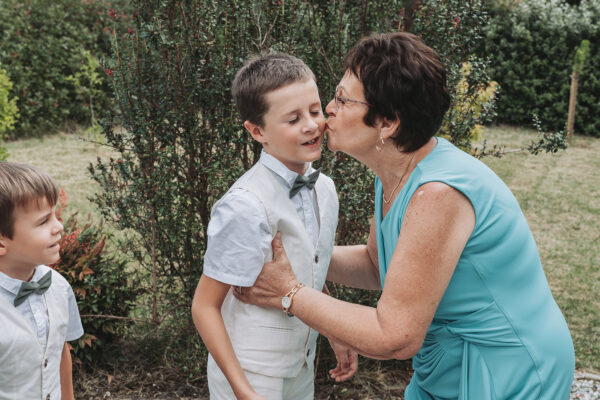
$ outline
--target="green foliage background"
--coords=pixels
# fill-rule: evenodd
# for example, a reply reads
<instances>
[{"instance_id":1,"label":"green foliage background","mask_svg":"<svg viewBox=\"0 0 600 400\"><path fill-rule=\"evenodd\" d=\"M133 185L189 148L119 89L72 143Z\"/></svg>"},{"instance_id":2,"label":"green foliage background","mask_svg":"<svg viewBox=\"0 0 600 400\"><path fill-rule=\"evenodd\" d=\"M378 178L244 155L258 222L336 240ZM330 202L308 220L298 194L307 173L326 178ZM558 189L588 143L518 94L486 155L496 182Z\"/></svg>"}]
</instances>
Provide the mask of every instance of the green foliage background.
<instances>
[{"instance_id":1,"label":"green foliage background","mask_svg":"<svg viewBox=\"0 0 600 400\"><path fill-rule=\"evenodd\" d=\"M3 145L3 141L7 132L10 132L14 127L15 121L19 115L16 103L16 99L12 96L11 92L13 85L0 62L0 161L4 161L8 155L4 146Z\"/></svg>"},{"instance_id":2,"label":"green foliage background","mask_svg":"<svg viewBox=\"0 0 600 400\"><path fill-rule=\"evenodd\" d=\"M600 46L600 3L596 0L582 0L578 6L571 6L560 0L523 0L502 11L498 11L486 29L485 53L491 58L490 71L492 78L500 83L501 93L498 102L498 120L505 123L529 125L533 114L538 114L546 129L564 129L567 119L570 88L575 52L584 38L592 42L587 63L580 76L575 121L575 132L600 137Z\"/></svg>"},{"instance_id":3,"label":"green foliage background","mask_svg":"<svg viewBox=\"0 0 600 400\"><path fill-rule=\"evenodd\" d=\"M3 0L0 5L0 61L14 85L13 91L17 98L17 105L20 111L20 118L16 121L15 130L7 135L12 138L54 131L66 122L71 121L82 124L89 124L91 120L89 94L78 83L68 77L74 77L89 65L88 55L92 54L98 63L110 52L109 31L104 30L108 18L107 11L119 4L126 4L127 0L93 0L89 1L73 0ZM96 64L95 69L103 81L94 84L98 90L93 100L97 111L107 111L111 102L110 88L105 78L107 74ZM83 87L91 87L90 83L84 80Z\"/></svg>"},{"instance_id":4,"label":"green foliage background","mask_svg":"<svg viewBox=\"0 0 600 400\"><path fill-rule=\"evenodd\" d=\"M129 313L133 310L139 290L131 284L134 280L127 270L126 263L122 257L118 257L106 247L107 234L102 224L92 220L90 216L82 223L76 211L67 217L63 213L68 208L66 193L61 191L57 213L57 217L65 217L63 235L60 244L60 260L51 266L67 279L75 294L85 334L76 341L71 342L75 362L89 369L118 363L125 352L121 341L124 328L130 320Z\"/></svg>"}]
</instances>

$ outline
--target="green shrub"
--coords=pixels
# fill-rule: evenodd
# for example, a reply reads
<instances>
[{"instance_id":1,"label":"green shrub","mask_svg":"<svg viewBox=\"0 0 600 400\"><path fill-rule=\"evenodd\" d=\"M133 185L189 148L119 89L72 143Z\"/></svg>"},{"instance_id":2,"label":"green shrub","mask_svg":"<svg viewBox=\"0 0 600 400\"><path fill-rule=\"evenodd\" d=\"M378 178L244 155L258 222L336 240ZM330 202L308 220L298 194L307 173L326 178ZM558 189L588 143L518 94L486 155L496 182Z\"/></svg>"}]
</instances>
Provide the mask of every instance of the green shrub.
<instances>
[{"instance_id":1,"label":"green shrub","mask_svg":"<svg viewBox=\"0 0 600 400\"><path fill-rule=\"evenodd\" d=\"M2 143L6 133L14 129L14 125L19 116L18 109L16 102L16 98L10 98L10 92L12 89L13 85L2 66L0 62L0 161L4 161L8 156L8 154Z\"/></svg>"},{"instance_id":2,"label":"green shrub","mask_svg":"<svg viewBox=\"0 0 600 400\"><path fill-rule=\"evenodd\" d=\"M120 334L135 301L138 290L130 286L125 262L109 255L105 247L106 237L101 225L89 220L82 225L77 218L77 214L73 214L64 223L64 230L60 245L60 260L52 266L66 278L75 293L85 335L73 344L73 351L75 362L87 367L95 366L116 361L122 352L119 346ZM57 213L60 218L67 205L65 192L61 190Z\"/></svg>"},{"instance_id":3,"label":"green shrub","mask_svg":"<svg viewBox=\"0 0 600 400\"><path fill-rule=\"evenodd\" d=\"M573 58L576 50L583 39L591 41L589 61L580 76L575 121L575 131L581 133L600 137L600 49L597 45L600 41L600 2L593 0L582 0L578 6L571 6L560 0L524 0L510 12L497 15L485 30L487 38L485 50L492 60L490 75L500 84L501 92L498 101L498 121L514 124L529 124L533 114L538 115L546 129L559 130L564 128L567 120Z\"/></svg>"},{"instance_id":4,"label":"green shrub","mask_svg":"<svg viewBox=\"0 0 600 400\"><path fill-rule=\"evenodd\" d=\"M3 0L0 4L0 60L14 85L21 117L10 137L29 135L55 129L66 121L72 121L82 124L89 124L91 119L89 90L93 89L89 81L81 80L79 85L68 77L75 77L88 63L86 52L90 53L99 61L110 51L109 35L105 28L109 18L107 12L117 0L49 0ZM96 72L101 73L102 81L94 84L100 89L92 100L97 111L106 111L110 104L110 88L106 82L106 73L99 67L95 67Z\"/></svg>"},{"instance_id":5,"label":"green shrub","mask_svg":"<svg viewBox=\"0 0 600 400\"><path fill-rule=\"evenodd\" d=\"M471 151L471 141L477 138L479 126L490 121L495 115L496 83L491 81L488 72L489 61L477 55L478 50L482 45L484 38L483 29L490 20L483 0L424 0L417 11L412 31L422 37L424 41L439 53L447 69L449 91L451 96L451 106L445 117L439 135L448 138L456 145L466 151Z\"/></svg>"}]
</instances>

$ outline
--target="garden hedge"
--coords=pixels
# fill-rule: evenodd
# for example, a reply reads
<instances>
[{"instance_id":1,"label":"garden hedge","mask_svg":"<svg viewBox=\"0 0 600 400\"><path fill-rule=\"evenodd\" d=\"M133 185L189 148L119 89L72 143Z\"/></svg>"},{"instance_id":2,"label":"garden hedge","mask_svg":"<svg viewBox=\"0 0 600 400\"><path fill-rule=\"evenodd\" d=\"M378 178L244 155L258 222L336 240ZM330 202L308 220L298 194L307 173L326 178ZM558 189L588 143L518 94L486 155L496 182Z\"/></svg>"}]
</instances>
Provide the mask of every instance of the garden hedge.
<instances>
[{"instance_id":1,"label":"garden hedge","mask_svg":"<svg viewBox=\"0 0 600 400\"><path fill-rule=\"evenodd\" d=\"M84 124L91 123L91 103L97 113L109 107L111 95L104 70L98 65L110 51L110 30L107 26L110 19L107 11L126 0L94 0L90 1L72 0L1 0L0 8L0 62L13 84L12 94L18 98L17 104L20 114L13 131L7 133L8 137L13 138L55 130L68 121ZM90 63L101 78L90 84ZM90 99L90 90L94 95Z\"/></svg>"},{"instance_id":2,"label":"garden hedge","mask_svg":"<svg viewBox=\"0 0 600 400\"><path fill-rule=\"evenodd\" d=\"M537 114L546 129L559 130L566 127L571 79L575 52L584 38L592 42L587 64L580 75L575 120L575 132L600 137L600 48L600 3L596 0L582 0L578 6L568 4L560 0L522 0L510 12L497 14L486 28L485 52L491 58L490 73L493 79L499 82L501 89L497 105L498 121L512 124L529 125L533 114Z\"/></svg>"}]
</instances>

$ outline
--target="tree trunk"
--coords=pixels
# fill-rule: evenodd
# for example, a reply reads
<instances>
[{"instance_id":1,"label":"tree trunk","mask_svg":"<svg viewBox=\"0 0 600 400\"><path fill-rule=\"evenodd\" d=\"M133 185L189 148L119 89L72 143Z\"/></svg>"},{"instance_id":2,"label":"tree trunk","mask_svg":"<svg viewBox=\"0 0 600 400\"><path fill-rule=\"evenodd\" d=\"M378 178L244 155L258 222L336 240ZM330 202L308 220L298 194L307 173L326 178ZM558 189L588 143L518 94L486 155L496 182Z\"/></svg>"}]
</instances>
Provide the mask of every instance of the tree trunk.
<instances>
[{"instance_id":1,"label":"tree trunk","mask_svg":"<svg viewBox=\"0 0 600 400\"><path fill-rule=\"evenodd\" d=\"M567 140L569 143L572 139L574 131L574 126L575 110L579 75L578 71L573 71L571 83L570 97L567 126Z\"/></svg>"}]
</instances>

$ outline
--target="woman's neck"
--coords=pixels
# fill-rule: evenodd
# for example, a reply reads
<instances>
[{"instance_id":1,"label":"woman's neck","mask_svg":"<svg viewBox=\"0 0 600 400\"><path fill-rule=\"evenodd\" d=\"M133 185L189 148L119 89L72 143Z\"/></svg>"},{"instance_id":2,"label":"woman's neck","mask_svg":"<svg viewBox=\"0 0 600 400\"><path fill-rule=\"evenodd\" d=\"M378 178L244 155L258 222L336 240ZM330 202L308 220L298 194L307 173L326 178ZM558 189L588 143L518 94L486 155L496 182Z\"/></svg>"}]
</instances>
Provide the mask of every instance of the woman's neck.
<instances>
[{"instance_id":1,"label":"woman's neck","mask_svg":"<svg viewBox=\"0 0 600 400\"><path fill-rule=\"evenodd\" d=\"M437 142L436 138L431 138L424 146L413 152L403 152L391 144L385 148L381 153L375 153L364 162L378 177L382 183L384 196L387 199L395 196L400 192L418 163L423 159L434 149Z\"/></svg>"}]
</instances>

